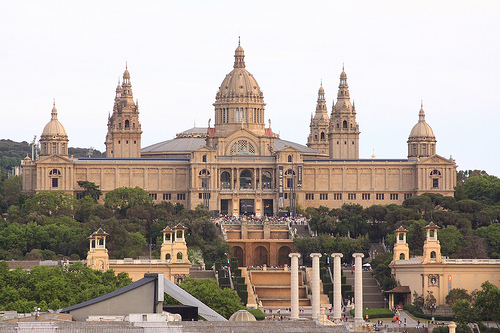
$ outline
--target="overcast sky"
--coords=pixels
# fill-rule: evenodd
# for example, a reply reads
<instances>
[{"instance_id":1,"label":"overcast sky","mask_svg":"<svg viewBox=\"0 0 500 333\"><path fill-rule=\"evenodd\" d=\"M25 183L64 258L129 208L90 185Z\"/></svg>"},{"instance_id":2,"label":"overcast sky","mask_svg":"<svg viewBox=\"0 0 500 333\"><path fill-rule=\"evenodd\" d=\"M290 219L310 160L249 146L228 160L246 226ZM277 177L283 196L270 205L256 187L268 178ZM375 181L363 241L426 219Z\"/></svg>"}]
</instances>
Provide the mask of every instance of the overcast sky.
<instances>
[{"instance_id":1,"label":"overcast sky","mask_svg":"<svg viewBox=\"0 0 500 333\"><path fill-rule=\"evenodd\" d=\"M272 119L272 129L283 139L305 144L309 133L310 116L315 110L318 89L322 79L329 113L338 88L340 71L345 64L351 98L355 101L360 132L360 158L370 158L374 151L377 158L407 158L407 137L417 121L422 99L427 120L437 139L437 154L447 158L453 156L460 169L482 169L499 177L500 73L500 1L175 1L108 1L3 1L0 7L0 138L31 142L34 135L40 136L50 117L53 98L72 147L94 147L103 152L108 114L112 111L116 85L128 62L134 96L139 102L143 147L172 138L178 133L196 125L205 128L209 118L214 118L215 95L225 75L231 71L239 35L245 52L246 69L255 76L264 94L266 119Z\"/></svg>"}]
</instances>

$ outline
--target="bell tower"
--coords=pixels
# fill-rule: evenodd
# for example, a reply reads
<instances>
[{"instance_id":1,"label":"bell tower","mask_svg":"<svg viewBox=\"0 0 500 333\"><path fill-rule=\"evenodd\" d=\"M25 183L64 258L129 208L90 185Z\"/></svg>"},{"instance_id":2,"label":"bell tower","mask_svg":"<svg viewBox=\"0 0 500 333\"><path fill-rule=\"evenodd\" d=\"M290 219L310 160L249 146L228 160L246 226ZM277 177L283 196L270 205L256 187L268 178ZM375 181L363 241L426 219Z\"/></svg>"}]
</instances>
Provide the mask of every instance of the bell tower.
<instances>
[{"instance_id":1,"label":"bell tower","mask_svg":"<svg viewBox=\"0 0 500 333\"><path fill-rule=\"evenodd\" d=\"M408 260L409 258L409 247L407 242L406 241L406 235L408 231L402 226L401 226L395 231L396 237L396 241L394 245L393 252L393 263L398 260Z\"/></svg>"},{"instance_id":2,"label":"bell tower","mask_svg":"<svg viewBox=\"0 0 500 333\"><path fill-rule=\"evenodd\" d=\"M138 104L134 103L130 79L130 74L127 67L123 75L123 82L117 86L112 116L108 117L108 130L105 143L106 147L106 157L111 158L137 158L141 157L141 126L139 120L139 115Z\"/></svg>"},{"instance_id":3,"label":"bell tower","mask_svg":"<svg viewBox=\"0 0 500 333\"><path fill-rule=\"evenodd\" d=\"M329 140L329 159L359 159L359 126L356 122L356 112L354 104L351 104L346 74L343 67L340 79L337 101L332 108L330 120L328 136Z\"/></svg>"},{"instance_id":4,"label":"bell tower","mask_svg":"<svg viewBox=\"0 0 500 333\"><path fill-rule=\"evenodd\" d=\"M87 266L91 268L96 270L107 271L109 268L109 258L108 251L106 248L106 238L109 234L105 232L102 228L100 228L90 236L88 238L90 242L90 246L89 251L87 255Z\"/></svg>"},{"instance_id":5,"label":"bell tower","mask_svg":"<svg viewBox=\"0 0 500 333\"><path fill-rule=\"evenodd\" d=\"M328 136L329 122L329 118L326 105L325 96L324 90L321 83L318 93L318 99L317 101L316 112L313 118L311 115L310 129L310 133L308 139L307 146L314 149L324 152L325 154L329 154Z\"/></svg>"},{"instance_id":6,"label":"bell tower","mask_svg":"<svg viewBox=\"0 0 500 333\"><path fill-rule=\"evenodd\" d=\"M442 262L440 242L437 238L437 231L439 227L431 221L425 228L426 230L426 239L424 242L423 251L423 255L422 264L429 263L438 263Z\"/></svg>"}]
</instances>

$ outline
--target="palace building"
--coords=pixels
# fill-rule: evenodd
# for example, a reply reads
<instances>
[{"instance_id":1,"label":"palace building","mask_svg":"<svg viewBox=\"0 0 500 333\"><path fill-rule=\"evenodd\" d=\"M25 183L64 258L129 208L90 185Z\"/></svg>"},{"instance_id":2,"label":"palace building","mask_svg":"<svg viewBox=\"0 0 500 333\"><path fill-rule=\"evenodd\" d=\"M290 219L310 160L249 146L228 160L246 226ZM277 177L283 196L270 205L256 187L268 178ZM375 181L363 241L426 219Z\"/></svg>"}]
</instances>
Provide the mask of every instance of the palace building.
<instances>
[{"instance_id":1,"label":"palace building","mask_svg":"<svg viewBox=\"0 0 500 333\"><path fill-rule=\"evenodd\" d=\"M244 50L239 44L235 52L233 69L224 78L215 97L213 123L206 128L196 127L178 133L176 137L141 149L142 134L138 105L134 102L130 72L125 70L122 81L116 89L113 111L108 120L105 142L106 158L74 158L68 155L68 135L58 119L55 104L52 110L51 119L44 129L40 141L40 156L34 161L28 157L23 160L23 188L26 193L61 190L79 197L83 189L76 183L81 180L93 182L98 185L104 194L119 187L140 187L145 189L156 202L165 201L182 204L190 210L201 204L222 214L260 216L278 214L288 208L327 206L331 208L341 207L345 203L356 203L366 207L376 204L401 204L406 198L428 192L452 196L456 182L456 162L436 154L436 138L430 126L426 123L424 109L420 109L417 123L411 130L408 140L408 157L399 159L359 159L360 127L356 120L357 109L351 101L346 72L342 69L336 101L328 114L323 86L319 88L316 111L310 122L310 134L305 145L282 139L266 124L264 96L255 77L246 70Z\"/></svg>"}]
</instances>

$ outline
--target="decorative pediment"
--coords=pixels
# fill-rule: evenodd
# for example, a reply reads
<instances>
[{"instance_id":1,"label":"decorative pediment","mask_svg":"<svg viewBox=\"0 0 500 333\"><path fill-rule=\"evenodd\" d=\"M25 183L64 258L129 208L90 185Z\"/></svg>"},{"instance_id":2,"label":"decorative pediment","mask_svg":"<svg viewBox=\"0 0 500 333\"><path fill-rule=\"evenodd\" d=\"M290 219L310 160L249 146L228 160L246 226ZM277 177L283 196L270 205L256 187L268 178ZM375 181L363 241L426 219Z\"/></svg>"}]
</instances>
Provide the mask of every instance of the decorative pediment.
<instances>
[{"instance_id":1,"label":"decorative pediment","mask_svg":"<svg viewBox=\"0 0 500 333\"><path fill-rule=\"evenodd\" d=\"M426 164L424 165L443 164L455 164L455 161L453 160L447 159L439 155L436 154L431 156L423 158L419 161L416 163L419 165Z\"/></svg>"},{"instance_id":2,"label":"decorative pediment","mask_svg":"<svg viewBox=\"0 0 500 333\"><path fill-rule=\"evenodd\" d=\"M63 163L66 164L75 164L74 160L68 158L63 156L57 155L53 155L49 156L46 156L42 157L37 161L36 162L37 165L52 164L56 163L59 164Z\"/></svg>"}]
</instances>

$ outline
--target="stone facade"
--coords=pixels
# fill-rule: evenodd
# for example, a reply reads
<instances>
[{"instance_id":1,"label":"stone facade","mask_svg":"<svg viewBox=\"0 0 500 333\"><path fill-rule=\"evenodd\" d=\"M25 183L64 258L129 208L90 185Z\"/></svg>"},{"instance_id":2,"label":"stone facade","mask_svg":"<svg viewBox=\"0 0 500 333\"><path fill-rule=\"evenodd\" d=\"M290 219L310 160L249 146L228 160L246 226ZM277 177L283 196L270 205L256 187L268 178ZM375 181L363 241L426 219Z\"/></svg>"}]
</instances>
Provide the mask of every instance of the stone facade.
<instances>
[{"instance_id":1,"label":"stone facade","mask_svg":"<svg viewBox=\"0 0 500 333\"><path fill-rule=\"evenodd\" d=\"M395 231L397 240L394 246L393 259L390 265L392 273L398 285L393 291L389 291L389 307L392 308L399 304L405 305L412 304L414 291L425 298L430 291L436 299L436 306L446 305L446 297L451 289L458 288L466 289L469 293L475 290L480 290L483 282L488 281L500 288L500 260L496 259L448 259L441 256L441 247L437 235L439 227L431 222L426 227L426 239L424 243L423 256L410 258L406 238L407 230L401 227Z\"/></svg>"},{"instance_id":2,"label":"stone facade","mask_svg":"<svg viewBox=\"0 0 500 333\"><path fill-rule=\"evenodd\" d=\"M78 196L84 190L76 183L82 179L99 185L104 194L119 187L143 187L157 202L164 201L182 204L191 210L201 203L218 212L230 215L253 214L257 216L277 214L289 206L339 208L345 203L356 203L366 207L375 204L400 204L408 197L428 192L452 196L456 182L456 165L454 160L444 158L436 154L436 140L421 107L418 124L414 126L408 139L408 157L401 159L359 159L359 126L356 120L356 109L350 98L345 70L341 74L337 100L328 116L323 87L319 89L316 113L311 120L307 146L281 139L271 128L271 120L266 127L264 97L256 80L246 69L243 49L239 44L235 54L234 68L224 79L216 95L214 106L214 125L203 128L196 127L180 133L175 138L140 149L142 134L137 103L133 101L129 70L125 70L122 83L117 86L113 111L108 120L108 132L106 136L106 158L73 158L67 155L68 137L63 127L57 120L57 111L54 106L51 119L40 141L42 149L39 159L34 161L27 157L23 162L23 188L26 193L59 190Z\"/></svg>"}]
</instances>

